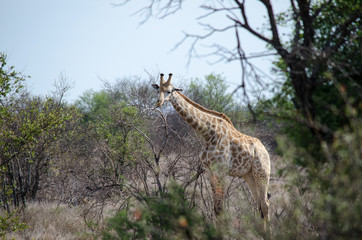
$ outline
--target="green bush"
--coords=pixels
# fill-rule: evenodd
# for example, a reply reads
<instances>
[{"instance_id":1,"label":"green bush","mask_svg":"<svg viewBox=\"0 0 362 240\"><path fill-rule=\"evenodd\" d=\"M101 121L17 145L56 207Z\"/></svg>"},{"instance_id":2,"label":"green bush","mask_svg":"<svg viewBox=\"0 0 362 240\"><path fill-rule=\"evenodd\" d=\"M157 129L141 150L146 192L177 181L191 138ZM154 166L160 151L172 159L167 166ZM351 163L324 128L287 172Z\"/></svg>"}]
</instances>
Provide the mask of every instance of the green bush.
<instances>
[{"instance_id":1,"label":"green bush","mask_svg":"<svg viewBox=\"0 0 362 240\"><path fill-rule=\"evenodd\" d=\"M7 67L7 57L4 53L0 52L0 131L1 135L0 142L0 146L4 144L3 141L3 137L4 127L2 123L3 119L8 118L9 114L6 104L10 97L11 96L19 92L22 87L22 83L26 78L20 73L15 71L13 66ZM12 210L9 206L11 203L11 197L14 193L13 186L8 184L4 175L9 172L6 159L0 156L0 206L3 210L1 211L0 220L0 237L3 238L7 233L12 232L26 228L25 224L20 222L18 217L15 215L16 211ZM6 149L0 148L2 155Z\"/></svg>"},{"instance_id":2,"label":"green bush","mask_svg":"<svg viewBox=\"0 0 362 240\"><path fill-rule=\"evenodd\" d=\"M208 223L199 213L196 207L191 206L186 196L185 190L180 186L175 184L170 187L170 191L164 194L159 198L145 197L143 203L138 207L133 206L118 212L115 217L109 218L107 228L103 234L103 238L108 240L115 239L143 239L147 238L158 239L219 239L220 236L215 229L212 224Z\"/></svg>"},{"instance_id":3,"label":"green bush","mask_svg":"<svg viewBox=\"0 0 362 240\"><path fill-rule=\"evenodd\" d=\"M19 230L23 230L27 228L27 226L26 224L19 221L19 217L17 216L16 215L16 211L12 211L9 215L6 211L3 216L1 213L0 218L0 238L5 238L5 235L11 232L15 232Z\"/></svg>"},{"instance_id":4,"label":"green bush","mask_svg":"<svg viewBox=\"0 0 362 240\"><path fill-rule=\"evenodd\" d=\"M145 146L145 140L136 129L146 133L146 128L143 117L137 108L126 103L122 100L116 97L113 97L112 94L104 90L97 92L89 91L84 93L80 100L77 102L77 106L83 114L83 122L89 129L92 136L97 142L101 143L105 146L103 152L114 162L119 164L118 168L121 169L123 165L131 164L135 159L135 157L141 154L147 155L147 149Z\"/></svg>"}]
</instances>

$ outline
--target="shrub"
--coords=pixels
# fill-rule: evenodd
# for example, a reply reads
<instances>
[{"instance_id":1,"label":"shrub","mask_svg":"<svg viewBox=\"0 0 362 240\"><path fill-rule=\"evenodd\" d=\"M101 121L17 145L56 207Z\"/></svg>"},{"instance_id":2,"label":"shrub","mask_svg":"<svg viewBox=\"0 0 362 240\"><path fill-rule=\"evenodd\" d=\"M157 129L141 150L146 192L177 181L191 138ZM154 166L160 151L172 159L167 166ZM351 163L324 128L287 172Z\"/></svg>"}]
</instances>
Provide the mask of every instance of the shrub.
<instances>
[{"instance_id":1,"label":"shrub","mask_svg":"<svg viewBox=\"0 0 362 240\"><path fill-rule=\"evenodd\" d=\"M220 237L212 224L208 223L201 217L196 208L192 206L186 197L185 189L174 183L170 188L169 192L164 194L159 198L145 197L143 204L139 207L130 207L119 212L112 218L108 219L108 226L103 235L104 239L142 239L150 237L153 239L216 239Z\"/></svg>"}]
</instances>

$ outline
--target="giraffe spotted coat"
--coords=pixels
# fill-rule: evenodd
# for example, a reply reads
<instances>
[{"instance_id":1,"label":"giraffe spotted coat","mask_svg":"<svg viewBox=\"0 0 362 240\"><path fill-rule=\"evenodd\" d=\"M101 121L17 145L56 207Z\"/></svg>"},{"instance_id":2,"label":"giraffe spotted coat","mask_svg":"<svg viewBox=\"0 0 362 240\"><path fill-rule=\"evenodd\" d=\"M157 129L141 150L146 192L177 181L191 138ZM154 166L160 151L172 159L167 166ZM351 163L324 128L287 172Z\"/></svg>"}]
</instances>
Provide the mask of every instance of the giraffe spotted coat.
<instances>
[{"instance_id":1,"label":"giraffe spotted coat","mask_svg":"<svg viewBox=\"0 0 362 240\"><path fill-rule=\"evenodd\" d=\"M193 129L201 135L204 140L204 147L200 154L200 159L207 170L210 183L213 192L214 208L216 215L220 214L223 207L225 184L224 180L226 176L243 177L247 183L255 201L256 205L265 221L264 223L269 222L269 210L268 189L270 174L270 160L268 152L260 141L256 138L243 134L236 130L228 117L221 113L215 111L209 110L194 102L181 93L181 89L174 88L171 82L172 73L166 83L161 73L160 85L152 84L159 94L156 107L160 107L166 101L170 101L175 109L186 121Z\"/></svg>"}]
</instances>

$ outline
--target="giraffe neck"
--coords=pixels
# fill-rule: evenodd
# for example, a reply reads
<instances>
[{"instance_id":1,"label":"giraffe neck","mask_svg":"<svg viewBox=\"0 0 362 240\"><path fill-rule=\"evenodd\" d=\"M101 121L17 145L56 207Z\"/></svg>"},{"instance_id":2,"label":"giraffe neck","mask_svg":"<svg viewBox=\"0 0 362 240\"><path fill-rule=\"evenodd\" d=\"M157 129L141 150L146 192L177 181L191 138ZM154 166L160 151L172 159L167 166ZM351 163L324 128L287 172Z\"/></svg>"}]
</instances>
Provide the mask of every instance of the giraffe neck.
<instances>
[{"instance_id":1,"label":"giraffe neck","mask_svg":"<svg viewBox=\"0 0 362 240\"><path fill-rule=\"evenodd\" d=\"M225 128L219 125L225 126L232 123L224 114L209 110L194 102L181 93L177 92L173 92L170 98L171 103L177 112L185 119L187 123L199 133L207 142L217 133L226 129Z\"/></svg>"}]
</instances>

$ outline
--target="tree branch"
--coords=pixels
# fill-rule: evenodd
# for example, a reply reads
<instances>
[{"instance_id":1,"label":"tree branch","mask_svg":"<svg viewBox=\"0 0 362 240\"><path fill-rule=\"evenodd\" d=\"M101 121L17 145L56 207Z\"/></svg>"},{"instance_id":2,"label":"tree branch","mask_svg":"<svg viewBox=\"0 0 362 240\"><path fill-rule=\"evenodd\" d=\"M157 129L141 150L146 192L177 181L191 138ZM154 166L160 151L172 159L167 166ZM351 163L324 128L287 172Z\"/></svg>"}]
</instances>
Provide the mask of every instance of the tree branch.
<instances>
[{"instance_id":1,"label":"tree branch","mask_svg":"<svg viewBox=\"0 0 362 240\"><path fill-rule=\"evenodd\" d=\"M279 49L282 49L277 26L275 18L273 9L271 4L269 0L262 0L262 2L265 6L267 10L271 29L272 30L273 40L272 38L273 45L279 53Z\"/></svg>"},{"instance_id":2,"label":"tree branch","mask_svg":"<svg viewBox=\"0 0 362 240\"><path fill-rule=\"evenodd\" d=\"M295 34L293 40L292 49L296 47L298 45L300 38L300 34L301 26L299 16L299 14L294 2L294 0L290 0L292 9L293 11L293 16L295 23Z\"/></svg>"},{"instance_id":3,"label":"tree branch","mask_svg":"<svg viewBox=\"0 0 362 240\"><path fill-rule=\"evenodd\" d=\"M299 9L299 11L303 24L303 33L304 31L303 46L306 47L310 47L314 42L314 33L313 20L311 15L310 14L310 1L301 0L297 0Z\"/></svg>"},{"instance_id":4,"label":"tree branch","mask_svg":"<svg viewBox=\"0 0 362 240\"><path fill-rule=\"evenodd\" d=\"M325 46L324 50L327 58L342 45L345 41L345 37L352 32L349 28L350 25L360 18L361 15L357 12L356 12L348 19L342 24L338 27L328 40ZM334 45L330 47L331 42L336 39L338 39Z\"/></svg>"}]
</instances>

